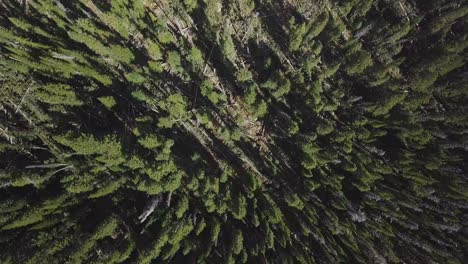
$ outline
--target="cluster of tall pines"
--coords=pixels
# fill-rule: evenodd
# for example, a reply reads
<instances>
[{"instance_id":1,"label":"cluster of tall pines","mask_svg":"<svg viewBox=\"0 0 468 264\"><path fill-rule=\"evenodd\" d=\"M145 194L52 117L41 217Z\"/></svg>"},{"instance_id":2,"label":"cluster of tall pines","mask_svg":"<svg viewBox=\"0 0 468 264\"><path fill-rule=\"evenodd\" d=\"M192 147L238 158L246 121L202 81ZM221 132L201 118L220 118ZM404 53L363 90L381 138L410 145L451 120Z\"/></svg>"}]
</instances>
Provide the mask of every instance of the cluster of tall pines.
<instances>
[{"instance_id":1,"label":"cluster of tall pines","mask_svg":"<svg viewBox=\"0 0 468 264\"><path fill-rule=\"evenodd\" d=\"M203 264L244 263L278 264L313 263L432 263L463 264L467 260L468 232L468 2L459 0L109 0L5 0L0 2L0 264L30 263L196 263Z\"/></svg>"}]
</instances>

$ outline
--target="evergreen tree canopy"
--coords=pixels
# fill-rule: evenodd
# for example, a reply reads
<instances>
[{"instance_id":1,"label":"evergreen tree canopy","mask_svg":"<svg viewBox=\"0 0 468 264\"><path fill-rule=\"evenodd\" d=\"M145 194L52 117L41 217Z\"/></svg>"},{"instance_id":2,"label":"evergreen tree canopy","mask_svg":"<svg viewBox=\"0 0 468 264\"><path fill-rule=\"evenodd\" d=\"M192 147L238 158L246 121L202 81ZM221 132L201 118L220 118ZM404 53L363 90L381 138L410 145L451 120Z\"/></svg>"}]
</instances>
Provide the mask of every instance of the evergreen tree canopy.
<instances>
[{"instance_id":1,"label":"evergreen tree canopy","mask_svg":"<svg viewBox=\"0 0 468 264\"><path fill-rule=\"evenodd\" d=\"M390 1L368 0L232 0L154 0L77 0L0 0L0 263L278 263L463 263L467 262L468 158L468 2L463 0L408 0Z\"/></svg>"}]
</instances>

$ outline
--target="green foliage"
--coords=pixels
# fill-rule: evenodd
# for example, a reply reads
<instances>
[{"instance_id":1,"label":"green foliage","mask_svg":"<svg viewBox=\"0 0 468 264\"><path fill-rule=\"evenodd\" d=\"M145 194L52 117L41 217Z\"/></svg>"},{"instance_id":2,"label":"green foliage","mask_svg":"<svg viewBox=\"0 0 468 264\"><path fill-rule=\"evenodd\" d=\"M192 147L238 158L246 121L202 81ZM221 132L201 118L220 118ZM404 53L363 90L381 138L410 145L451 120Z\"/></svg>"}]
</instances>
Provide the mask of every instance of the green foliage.
<instances>
[{"instance_id":1,"label":"green foliage","mask_svg":"<svg viewBox=\"0 0 468 264\"><path fill-rule=\"evenodd\" d=\"M243 248L243 236L241 231L236 229L233 235L232 250L233 254L238 255L239 255Z\"/></svg>"},{"instance_id":2,"label":"green foliage","mask_svg":"<svg viewBox=\"0 0 468 264\"><path fill-rule=\"evenodd\" d=\"M307 27L305 23L298 24L300 25L295 24L293 17L289 22L290 26L289 45L289 50L294 51L298 50L302 42L307 31Z\"/></svg>"},{"instance_id":3,"label":"green foliage","mask_svg":"<svg viewBox=\"0 0 468 264\"><path fill-rule=\"evenodd\" d=\"M246 68L242 68L236 73L236 77L239 82L246 82L253 79L253 76L251 72Z\"/></svg>"},{"instance_id":4,"label":"green foliage","mask_svg":"<svg viewBox=\"0 0 468 264\"><path fill-rule=\"evenodd\" d=\"M381 115L386 114L399 103L403 101L405 99L406 95L405 93L396 93L391 96L382 100L380 104L373 110L373 114L376 115Z\"/></svg>"},{"instance_id":5,"label":"green foliage","mask_svg":"<svg viewBox=\"0 0 468 264\"><path fill-rule=\"evenodd\" d=\"M9 230L18 228L30 225L39 222L43 220L43 214L40 209L34 208L30 209L24 213L21 217L18 218L13 220L12 222L1 227L2 230Z\"/></svg>"},{"instance_id":6,"label":"green foliage","mask_svg":"<svg viewBox=\"0 0 468 264\"><path fill-rule=\"evenodd\" d=\"M218 241L219 234L221 230L221 224L217 219L213 219L213 221L210 226L210 232L211 242L215 244L216 245Z\"/></svg>"},{"instance_id":7,"label":"green foliage","mask_svg":"<svg viewBox=\"0 0 468 264\"><path fill-rule=\"evenodd\" d=\"M163 128L168 128L172 126L174 124L182 119L186 114L186 110L187 106L184 97L180 94L176 93L178 94L173 94L168 97L166 101L162 102L162 108L166 110L167 111L169 115L167 117L163 117L159 119L159 124L157 125Z\"/></svg>"},{"instance_id":8,"label":"green foliage","mask_svg":"<svg viewBox=\"0 0 468 264\"><path fill-rule=\"evenodd\" d=\"M337 63L329 66L323 71L322 75L324 78L328 78L335 75L340 68L341 67L341 63Z\"/></svg>"},{"instance_id":9,"label":"green foliage","mask_svg":"<svg viewBox=\"0 0 468 264\"><path fill-rule=\"evenodd\" d=\"M410 1L252 1L187 0L181 1L67 1L41 0L33 1L3 1L0 10L0 263L426 263L463 263L464 225L468 183L465 176L467 119L466 50L468 46L466 5L462 0Z\"/></svg>"},{"instance_id":10,"label":"green foliage","mask_svg":"<svg viewBox=\"0 0 468 264\"><path fill-rule=\"evenodd\" d=\"M290 207L297 208L297 209L302 210L304 208L304 204L298 196L297 194L291 194L286 197L286 201Z\"/></svg>"},{"instance_id":11,"label":"green foliage","mask_svg":"<svg viewBox=\"0 0 468 264\"><path fill-rule=\"evenodd\" d=\"M189 12L190 11L196 8L198 5L196 0L184 0L184 4L187 8Z\"/></svg>"},{"instance_id":12,"label":"green foliage","mask_svg":"<svg viewBox=\"0 0 468 264\"><path fill-rule=\"evenodd\" d=\"M113 193L117 191L126 181L126 179L124 178L120 178L118 179L111 179L109 184L106 181L106 185L100 188L96 191L88 196L91 198L97 198L105 196Z\"/></svg>"},{"instance_id":13,"label":"green foliage","mask_svg":"<svg viewBox=\"0 0 468 264\"><path fill-rule=\"evenodd\" d=\"M334 131L334 128L333 123L327 122L323 122L318 125L316 129L317 134L322 135L327 135Z\"/></svg>"},{"instance_id":14,"label":"green foliage","mask_svg":"<svg viewBox=\"0 0 468 264\"><path fill-rule=\"evenodd\" d=\"M347 64L345 68L346 72L350 75L355 75L361 73L372 64L372 59L370 54L365 51L361 50L358 50L347 55Z\"/></svg>"},{"instance_id":15,"label":"green foliage","mask_svg":"<svg viewBox=\"0 0 468 264\"><path fill-rule=\"evenodd\" d=\"M88 174L84 174L82 175L76 175L68 176L68 177L64 179L65 185L66 190L71 193L79 193L88 192L94 189L95 185L95 179L92 175Z\"/></svg>"},{"instance_id":16,"label":"green foliage","mask_svg":"<svg viewBox=\"0 0 468 264\"><path fill-rule=\"evenodd\" d=\"M113 234L118 225L118 221L116 218L110 217L112 218L106 219L106 221L99 226L97 228L93 234L92 237L93 240L97 240L102 239L105 237L107 237Z\"/></svg>"},{"instance_id":17,"label":"green foliage","mask_svg":"<svg viewBox=\"0 0 468 264\"><path fill-rule=\"evenodd\" d=\"M213 104L217 104L221 101L225 101L226 99L224 95L217 91L215 89L211 81L207 80L204 80L201 85L200 88L201 94L204 96L208 97L208 98Z\"/></svg>"},{"instance_id":18,"label":"green foliage","mask_svg":"<svg viewBox=\"0 0 468 264\"><path fill-rule=\"evenodd\" d=\"M117 103L114 98L115 97L110 96L106 96L104 97L99 97L98 99L107 109L111 110Z\"/></svg>"},{"instance_id":19,"label":"green foliage","mask_svg":"<svg viewBox=\"0 0 468 264\"><path fill-rule=\"evenodd\" d=\"M146 137L138 139L138 143L142 145L143 147L151 150L159 147L163 145L164 143L162 140L155 135L147 135Z\"/></svg>"},{"instance_id":20,"label":"green foliage","mask_svg":"<svg viewBox=\"0 0 468 264\"><path fill-rule=\"evenodd\" d=\"M200 68L204 65L204 61L202 52L196 47L192 47L190 50L189 59L196 67L200 67Z\"/></svg>"},{"instance_id":21,"label":"green foliage","mask_svg":"<svg viewBox=\"0 0 468 264\"><path fill-rule=\"evenodd\" d=\"M148 98L144 91L140 90L136 90L131 93L132 97L139 101L148 101Z\"/></svg>"},{"instance_id":22,"label":"green foliage","mask_svg":"<svg viewBox=\"0 0 468 264\"><path fill-rule=\"evenodd\" d=\"M139 73L137 72L133 72L125 74L125 78L130 82L136 84L140 84L145 82L146 78Z\"/></svg>"},{"instance_id":23,"label":"green foliage","mask_svg":"<svg viewBox=\"0 0 468 264\"><path fill-rule=\"evenodd\" d=\"M238 195L238 198L234 200L233 201L232 209L233 217L240 220L244 218L246 215L246 207L247 209L246 198L242 195Z\"/></svg>"},{"instance_id":24,"label":"green foliage","mask_svg":"<svg viewBox=\"0 0 468 264\"><path fill-rule=\"evenodd\" d=\"M234 44L233 40L228 30L225 30L224 33L221 38L221 43L222 51L226 59L232 62L233 60L234 62L237 56L236 48Z\"/></svg>"},{"instance_id":25,"label":"green foliage","mask_svg":"<svg viewBox=\"0 0 468 264\"><path fill-rule=\"evenodd\" d=\"M316 18L310 26L310 28L307 34L307 38L310 39L317 37L324 29L326 26L328 22L329 18L329 13L327 12L323 12Z\"/></svg>"},{"instance_id":26,"label":"green foliage","mask_svg":"<svg viewBox=\"0 0 468 264\"><path fill-rule=\"evenodd\" d=\"M45 103L53 105L62 105L75 106L79 106L83 104L77 97L76 93L74 92L70 86L63 84L51 84L47 85L41 86L35 93L39 100Z\"/></svg>"},{"instance_id":27,"label":"green foliage","mask_svg":"<svg viewBox=\"0 0 468 264\"><path fill-rule=\"evenodd\" d=\"M439 16L431 22L428 28L430 29L432 33L438 32L440 30L449 25L459 18L460 18L467 15L468 13L468 6L464 6L457 9L447 12L442 15Z\"/></svg>"},{"instance_id":28,"label":"green foliage","mask_svg":"<svg viewBox=\"0 0 468 264\"><path fill-rule=\"evenodd\" d=\"M159 32L157 37L158 37L159 42L164 43L162 44L167 44L175 42L175 39L171 33L167 30L161 30L163 31Z\"/></svg>"},{"instance_id":29,"label":"green foliage","mask_svg":"<svg viewBox=\"0 0 468 264\"><path fill-rule=\"evenodd\" d=\"M180 201L177 207L175 214L177 218L181 218L188 209L189 207L189 201L187 197L185 196L183 196Z\"/></svg>"},{"instance_id":30,"label":"green foliage","mask_svg":"<svg viewBox=\"0 0 468 264\"><path fill-rule=\"evenodd\" d=\"M91 135L81 135L75 138L71 133L66 135L53 137L57 142L74 150L74 155L85 155L83 156L95 155L95 160L105 166L111 169L115 166L122 164L125 160L122 154L122 148L120 144L115 136L107 136L102 140L97 140Z\"/></svg>"},{"instance_id":31,"label":"green foliage","mask_svg":"<svg viewBox=\"0 0 468 264\"><path fill-rule=\"evenodd\" d=\"M168 53L167 57L167 61L170 67L171 71L175 73L179 73L183 72L182 64L181 63L181 59L180 55L176 52L174 51L172 51Z\"/></svg>"},{"instance_id":32,"label":"green foliage","mask_svg":"<svg viewBox=\"0 0 468 264\"><path fill-rule=\"evenodd\" d=\"M148 54L152 59L157 60L161 60L162 58L162 52L159 45L154 42L153 41L148 39L147 41L146 39L146 49L147 47Z\"/></svg>"},{"instance_id":33,"label":"green foliage","mask_svg":"<svg viewBox=\"0 0 468 264\"><path fill-rule=\"evenodd\" d=\"M254 106L254 116L258 118L264 117L267 114L268 110L268 106L266 102L264 101L260 101L259 103Z\"/></svg>"}]
</instances>

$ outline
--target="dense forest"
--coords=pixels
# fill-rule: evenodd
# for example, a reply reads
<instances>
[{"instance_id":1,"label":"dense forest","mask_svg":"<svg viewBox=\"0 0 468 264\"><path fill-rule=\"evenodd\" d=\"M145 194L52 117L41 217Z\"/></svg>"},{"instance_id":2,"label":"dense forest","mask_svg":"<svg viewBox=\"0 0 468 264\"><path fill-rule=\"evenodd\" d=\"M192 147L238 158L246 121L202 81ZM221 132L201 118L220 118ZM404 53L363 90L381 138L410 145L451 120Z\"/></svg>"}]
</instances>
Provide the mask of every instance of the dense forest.
<instances>
[{"instance_id":1,"label":"dense forest","mask_svg":"<svg viewBox=\"0 0 468 264\"><path fill-rule=\"evenodd\" d=\"M468 1L458 0L109 0L0 0L0 263L202 263L209 264L232 263L420 263L463 264L468 260Z\"/></svg>"}]
</instances>

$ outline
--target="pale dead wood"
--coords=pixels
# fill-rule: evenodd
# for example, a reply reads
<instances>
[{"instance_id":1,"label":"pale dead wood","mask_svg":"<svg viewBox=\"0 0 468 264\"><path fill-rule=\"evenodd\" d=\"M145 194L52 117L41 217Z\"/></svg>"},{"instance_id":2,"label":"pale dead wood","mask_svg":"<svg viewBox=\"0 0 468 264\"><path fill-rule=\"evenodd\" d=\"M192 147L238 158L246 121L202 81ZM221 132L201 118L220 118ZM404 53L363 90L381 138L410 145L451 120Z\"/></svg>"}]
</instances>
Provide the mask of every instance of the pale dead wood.
<instances>
[{"instance_id":1,"label":"pale dead wood","mask_svg":"<svg viewBox=\"0 0 468 264\"><path fill-rule=\"evenodd\" d=\"M19 114L25 118L26 122L27 120L29 124L33 124L32 120L18 107L15 103L10 100L8 100L9 103L16 108Z\"/></svg>"},{"instance_id":2,"label":"pale dead wood","mask_svg":"<svg viewBox=\"0 0 468 264\"><path fill-rule=\"evenodd\" d=\"M16 137L15 139L15 137L8 134L7 129L4 129L0 127L0 135L4 137L9 143L13 145L14 144L15 144Z\"/></svg>"},{"instance_id":3,"label":"pale dead wood","mask_svg":"<svg viewBox=\"0 0 468 264\"><path fill-rule=\"evenodd\" d=\"M68 164L58 163L60 164L50 164L34 165L29 165L25 167L26 169L43 168L55 168L64 166L68 166Z\"/></svg>"},{"instance_id":4,"label":"pale dead wood","mask_svg":"<svg viewBox=\"0 0 468 264\"><path fill-rule=\"evenodd\" d=\"M144 210L138 217L139 222L141 223L145 222L148 217L153 213L159 203L161 199L161 198L159 195L158 197L154 197L149 201L147 203Z\"/></svg>"},{"instance_id":5,"label":"pale dead wood","mask_svg":"<svg viewBox=\"0 0 468 264\"><path fill-rule=\"evenodd\" d=\"M15 113L19 113L18 112L21 106L24 101L25 98L28 94L31 88L32 84L32 82L28 87L26 91L22 97L22 98L18 105L16 106Z\"/></svg>"},{"instance_id":6,"label":"pale dead wood","mask_svg":"<svg viewBox=\"0 0 468 264\"><path fill-rule=\"evenodd\" d=\"M170 207L171 202L172 198L172 196L173 192L171 191L168 196L167 201L167 207Z\"/></svg>"},{"instance_id":7,"label":"pale dead wood","mask_svg":"<svg viewBox=\"0 0 468 264\"><path fill-rule=\"evenodd\" d=\"M405 15L405 18L409 21L410 21L407 10L406 9L403 5L401 1L399 1L399 5L403 11Z\"/></svg>"},{"instance_id":8,"label":"pale dead wood","mask_svg":"<svg viewBox=\"0 0 468 264\"><path fill-rule=\"evenodd\" d=\"M92 0L87 0L83 1L86 7L88 7L94 14L100 18L102 17L103 13L94 3Z\"/></svg>"}]
</instances>

